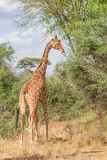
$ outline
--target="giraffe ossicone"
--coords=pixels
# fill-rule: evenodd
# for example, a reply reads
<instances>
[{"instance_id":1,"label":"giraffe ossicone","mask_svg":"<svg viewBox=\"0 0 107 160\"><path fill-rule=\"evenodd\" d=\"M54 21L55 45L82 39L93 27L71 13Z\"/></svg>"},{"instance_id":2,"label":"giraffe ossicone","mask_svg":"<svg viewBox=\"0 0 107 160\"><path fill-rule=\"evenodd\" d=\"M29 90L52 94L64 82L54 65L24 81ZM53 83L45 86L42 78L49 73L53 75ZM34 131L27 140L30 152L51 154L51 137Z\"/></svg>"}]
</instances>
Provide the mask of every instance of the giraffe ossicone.
<instances>
[{"instance_id":1,"label":"giraffe ossicone","mask_svg":"<svg viewBox=\"0 0 107 160\"><path fill-rule=\"evenodd\" d=\"M25 120L25 118L26 108L28 104L30 110L29 119L30 135L31 139L31 143L33 143L33 122L35 123L36 127L35 131L36 133L36 138L38 141L38 120L37 107L38 103L41 103L43 107L44 114L45 114L46 132L46 142L48 139L48 120L47 103L47 94L45 82L45 77L47 65L47 61L49 52L50 51L52 47L53 48L57 50L59 50L64 53L64 50L60 42L61 41L57 39L57 36L55 36L55 37L51 39L49 43L47 45L44 51L40 64L34 73L32 77L27 83L22 86L19 96L19 107L21 111L21 125L22 129L21 134L21 145L23 141L24 128ZM16 124L17 126L17 123L18 119L17 119ZM19 113L18 111L17 114Z\"/></svg>"}]
</instances>

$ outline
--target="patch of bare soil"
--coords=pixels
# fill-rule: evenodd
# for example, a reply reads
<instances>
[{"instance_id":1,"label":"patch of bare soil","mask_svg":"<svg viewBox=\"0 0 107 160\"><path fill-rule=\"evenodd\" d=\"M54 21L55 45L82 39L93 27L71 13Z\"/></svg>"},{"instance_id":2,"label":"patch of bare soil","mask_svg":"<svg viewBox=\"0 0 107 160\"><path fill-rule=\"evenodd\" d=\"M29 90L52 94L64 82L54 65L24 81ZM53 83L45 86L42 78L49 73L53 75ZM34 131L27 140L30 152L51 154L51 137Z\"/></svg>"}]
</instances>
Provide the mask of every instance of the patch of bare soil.
<instances>
[{"instance_id":1,"label":"patch of bare soil","mask_svg":"<svg viewBox=\"0 0 107 160\"><path fill-rule=\"evenodd\" d=\"M33 145L30 144L30 139L28 127L25 131L24 137L24 141L22 145L20 143L20 136L16 137L16 140L12 140L0 139L0 160L57 160L68 160L66 159L75 160L107 160L107 133L103 133L96 130L93 126L89 126L86 128L82 127L79 125L70 121L63 121L65 122L59 121L61 122L50 122L49 127L49 140L47 144L45 141L45 125L43 124L39 124L40 133L39 134L39 142L35 142L35 140Z\"/></svg>"}]
</instances>

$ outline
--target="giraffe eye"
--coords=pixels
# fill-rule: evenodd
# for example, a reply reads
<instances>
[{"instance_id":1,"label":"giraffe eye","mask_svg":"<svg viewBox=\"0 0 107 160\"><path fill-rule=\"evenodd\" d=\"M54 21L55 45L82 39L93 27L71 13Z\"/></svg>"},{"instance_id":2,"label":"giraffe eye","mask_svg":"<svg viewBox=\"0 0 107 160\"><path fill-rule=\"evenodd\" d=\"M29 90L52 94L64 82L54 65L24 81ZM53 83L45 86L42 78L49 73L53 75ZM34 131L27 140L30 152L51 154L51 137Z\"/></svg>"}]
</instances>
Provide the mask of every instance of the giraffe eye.
<instances>
[{"instance_id":1,"label":"giraffe eye","mask_svg":"<svg viewBox=\"0 0 107 160\"><path fill-rule=\"evenodd\" d=\"M60 45L58 42L57 45Z\"/></svg>"}]
</instances>

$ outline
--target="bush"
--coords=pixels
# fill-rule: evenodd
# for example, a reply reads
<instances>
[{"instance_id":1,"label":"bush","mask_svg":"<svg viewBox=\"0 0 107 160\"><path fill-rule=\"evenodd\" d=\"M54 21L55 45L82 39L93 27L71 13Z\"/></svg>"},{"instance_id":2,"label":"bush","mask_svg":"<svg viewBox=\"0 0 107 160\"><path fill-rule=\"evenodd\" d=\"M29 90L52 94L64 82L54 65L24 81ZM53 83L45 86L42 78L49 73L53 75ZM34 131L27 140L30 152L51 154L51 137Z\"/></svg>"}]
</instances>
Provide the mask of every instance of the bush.
<instances>
[{"instance_id":1,"label":"bush","mask_svg":"<svg viewBox=\"0 0 107 160\"><path fill-rule=\"evenodd\" d=\"M47 92L48 102L48 110L50 119L55 120L69 120L73 118L77 117L84 113L84 106L82 102L81 104L82 98L82 93L80 97L78 93L72 86L71 87L69 81L67 81L67 79L64 81L57 77L53 76L52 76L46 79ZM39 112L42 112L42 116L43 115L43 111L40 110ZM40 107L39 107L38 108L42 108Z\"/></svg>"},{"instance_id":2,"label":"bush","mask_svg":"<svg viewBox=\"0 0 107 160\"><path fill-rule=\"evenodd\" d=\"M1 120L0 123L0 133L1 137L6 138L10 138L14 139L16 136L18 132L19 134L20 130L20 126L19 124L18 129L16 133L15 126L15 122L13 121L8 120L4 119L5 120Z\"/></svg>"}]
</instances>

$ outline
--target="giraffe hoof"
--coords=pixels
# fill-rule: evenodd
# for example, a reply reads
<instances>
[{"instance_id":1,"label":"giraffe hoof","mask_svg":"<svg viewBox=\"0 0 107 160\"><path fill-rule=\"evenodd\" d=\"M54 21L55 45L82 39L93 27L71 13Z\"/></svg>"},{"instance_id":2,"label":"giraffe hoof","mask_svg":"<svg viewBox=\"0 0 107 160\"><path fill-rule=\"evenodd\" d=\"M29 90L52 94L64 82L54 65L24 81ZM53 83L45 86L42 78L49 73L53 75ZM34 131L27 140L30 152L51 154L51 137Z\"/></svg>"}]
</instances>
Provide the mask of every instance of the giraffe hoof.
<instances>
[{"instance_id":1,"label":"giraffe hoof","mask_svg":"<svg viewBox=\"0 0 107 160\"><path fill-rule=\"evenodd\" d=\"M36 137L35 140L37 142L40 140Z\"/></svg>"},{"instance_id":2,"label":"giraffe hoof","mask_svg":"<svg viewBox=\"0 0 107 160\"><path fill-rule=\"evenodd\" d=\"M32 144L34 144L32 140L31 143Z\"/></svg>"},{"instance_id":3,"label":"giraffe hoof","mask_svg":"<svg viewBox=\"0 0 107 160\"><path fill-rule=\"evenodd\" d=\"M48 139L46 137L45 142L47 145L48 143Z\"/></svg>"},{"instance_id":4,"label":"giraffe hoof","mask_svg":"<svg viewBox=\"0 0 107 160\"><path fill-rule=\"evenodd\" d=\"M38 142L40 140L36 139L35 138L35 142Z\"/></svg>"},{"instance_id":5,"label":"giraffe hoof","mask_svg":"<svg viewBox=\"0 0 107 160\"><path fill-rule=\"evenodd\" d=\"M48 141L45 141L45 145L48 145Z\"/></svg>"}]
</instances>

